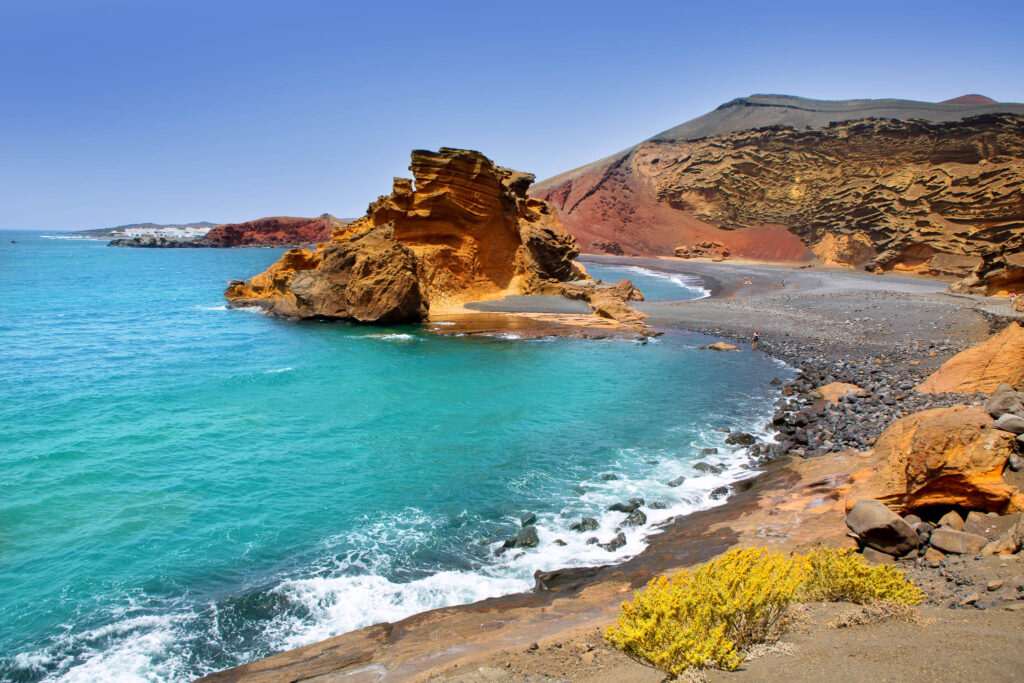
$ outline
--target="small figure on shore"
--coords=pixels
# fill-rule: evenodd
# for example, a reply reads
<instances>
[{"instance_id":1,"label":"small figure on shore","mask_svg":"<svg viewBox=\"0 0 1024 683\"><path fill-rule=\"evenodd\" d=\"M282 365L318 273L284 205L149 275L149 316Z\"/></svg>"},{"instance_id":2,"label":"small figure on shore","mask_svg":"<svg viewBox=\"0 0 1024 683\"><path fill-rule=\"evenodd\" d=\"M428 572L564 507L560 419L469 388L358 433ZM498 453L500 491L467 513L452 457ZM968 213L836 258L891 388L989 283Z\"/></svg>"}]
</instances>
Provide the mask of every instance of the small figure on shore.
<instances>
[{"instance_id":1,"label":"small figure on shore","mask_svg":"<svg viewBox=\"0 0 1024 683\"><path fill-rule=\"evenodd\" d=\"M1009 298L1011 307L1013 307L1015 303L1017 297L1017 293L1015 292L1011 292Z\"/></svg>"},{"instance_id":2,"label":"small figure on shore","mask_svg":"<svg viewBox=\"0 0 1024 683\"><path fill-rule=\"evenodd\" d=\"M760 334L759 331L755 331L752 342L752 349L757 349L758 347L758 343L760 338Z\"/></svg>"},{"instance_id":3,"label":"small figure on shore","mask_svg":"<svg viewBox=\"0 0 1024 683\"><path fill-rule=\"evenodd\" d=\"M782 287L785 288L787 283L785 279L782 279L781 284Z\"/></svg>"}]
</instances>

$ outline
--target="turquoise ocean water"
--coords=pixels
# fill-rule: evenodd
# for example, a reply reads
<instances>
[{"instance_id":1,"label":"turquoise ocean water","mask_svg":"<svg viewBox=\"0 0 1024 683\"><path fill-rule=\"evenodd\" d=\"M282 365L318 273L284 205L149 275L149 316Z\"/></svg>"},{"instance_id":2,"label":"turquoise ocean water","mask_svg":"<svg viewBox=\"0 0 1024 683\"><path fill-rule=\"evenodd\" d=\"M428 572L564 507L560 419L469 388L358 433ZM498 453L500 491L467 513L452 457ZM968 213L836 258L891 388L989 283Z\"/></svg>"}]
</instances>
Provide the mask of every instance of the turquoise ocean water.
<instances>
[{"instance_id":1,"label":"turquoise ocean water","mask_svg":"<svg viewBox=\"0 0 1024 683\"><path fill-rule=\"evenodd\" d=\"M225 280L257 274L278 257L278 250L159 250L107 248L103 242L3 234L0 255L0 680L184 680L271 653L423 610L528 589L535 569L611 562L640 552L652 524L711 503L708 491L742 475L743 455L725 446L720 428L757 429L771 412L770 380L789 371L758 353L713 354L695 349L704 338L675 332L645 344L622 340L524 340L436 337L423 326L374 327L286 321L223 306ZM600 541L609 540L623 517L606 506L636 495L668 504L667 510L648 510L649 527L630 532L626 547L610 554L567 528L582 515L598 516ZM608 281L630 276L654 300L702 296L697 281L589 264L591 273ZM537 513L540 546L496 557L493 551L527 512ZM727 465L722 475L702 475L691 468L705 446L720 452L702 459ZM688 479L677 489L664 484L680 474Z\"/></svg>"}]
</instances>

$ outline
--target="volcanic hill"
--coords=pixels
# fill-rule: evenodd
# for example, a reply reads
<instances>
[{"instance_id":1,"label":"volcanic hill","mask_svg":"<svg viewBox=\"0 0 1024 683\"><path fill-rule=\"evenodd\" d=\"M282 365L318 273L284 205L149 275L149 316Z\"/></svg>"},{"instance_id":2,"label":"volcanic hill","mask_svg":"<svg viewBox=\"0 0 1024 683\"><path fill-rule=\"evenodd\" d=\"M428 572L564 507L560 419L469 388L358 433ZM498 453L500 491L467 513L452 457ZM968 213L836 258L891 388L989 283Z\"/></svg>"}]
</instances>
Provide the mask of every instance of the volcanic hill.
<instances>
[{"instance_id":1,"label":"volcanic hill","mask_svg":"<svg viewBox=\"0 0 1024 683\"><path fill-rule=\"evenodd\" d=\"M567 230L578 238L583 251L645 256L672 255L734 256L773 261L821 261L882 271L897 269L955 277L975 276L966 286L976 291L1024 289L1024 104L998 103L980 95L968 95L937 104L893 99L825 101L778 95L757 95L733 100L704 115L656 135L624 151L536 184L530 193L555 205ZM1003 279L994 286L992 273Z\"/></svg>"}]
</instances>

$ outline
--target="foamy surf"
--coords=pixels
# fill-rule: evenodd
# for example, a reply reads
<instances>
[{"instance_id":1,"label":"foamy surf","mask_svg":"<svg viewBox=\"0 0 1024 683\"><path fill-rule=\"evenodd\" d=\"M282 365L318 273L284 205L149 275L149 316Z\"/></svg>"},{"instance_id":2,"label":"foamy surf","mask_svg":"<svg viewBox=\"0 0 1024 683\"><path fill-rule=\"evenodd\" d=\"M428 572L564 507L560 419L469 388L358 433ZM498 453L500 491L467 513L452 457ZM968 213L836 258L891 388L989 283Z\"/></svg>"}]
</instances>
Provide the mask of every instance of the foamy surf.
<instances>
[{"instance_id":1,"label":"foamy surf","mask_svg":"<svg viewBox=\"0 0 1024 683\"><path fill-rule=\"evenodd\" d=\"M681 288L696 292L701 296L695 298L705 298L711 296L711 291L700 284L700 277L654 270L638 266L615 266L616 269L641 275L667 280Z\"/></svg>"},{"instance_id":2,"label":"foamy surf","mask_svg":"<svg viewBox=\"0 0 1024 683\"><path fill-rule=\"evenodd\" d=\"M326 540L320 560L291 576L279 578L265 593L277 596L284 607L261 628L271 652L298 647L377 623L393 622L427 610L467 603L531 589L535 571L617 563L641 553L668 520L725 503L725 497L713 497L711 491L755 474L746 450L725 445L725 433L709 426L697 434L683 455L624 448L607 469L579 482L579 495L566 501L559 511L538 514L535 524L539 541L537 548L513 549L496 556L504 538L517 532L518 520L505 518L497 535L486 523L475 533L491 536L485 562L475 570L443 570L401 582L389 576L412 550L442 539L452 520L434 518L412 508L396 517L366 518L361 529L342 538ZM186 680L191 649L221 647L216 627L220 608L215 604L173 611L167 614L122 618L105 627L73 636L49 649L19 655L17 662L26 669L51 669L50 681L96 681ZM623 527L626 514L607 509L613 504L642 496L646 522L639 527ZM570 528L583 517L595 518L598 528L581 533ZM611 541L621 529L627 543L611 552L595 544ZM529 489L543 483L529 472L510 486ZM763 440L769 437L766 421L750 432ZM695 455L708 448L719 449L715 454ZM341 546L349 549L339 557L335 552ZM679 477L685 478L680 485L668 485ZM240 662L249 657L239 652Z\"/></svg>"},{"instance_id":3,"label":"foamy surf","mask_svg":"<svg viewBox=\"0 0 1024 683\"><path fill-rule=\"evenodd\" d=\"M378 334L360 335L360 338L369 339L376 339L384 341L397 342L412 342L417 340L412 334L402 333L385 333L383 334Z\"/></svg>"}]
</instances>

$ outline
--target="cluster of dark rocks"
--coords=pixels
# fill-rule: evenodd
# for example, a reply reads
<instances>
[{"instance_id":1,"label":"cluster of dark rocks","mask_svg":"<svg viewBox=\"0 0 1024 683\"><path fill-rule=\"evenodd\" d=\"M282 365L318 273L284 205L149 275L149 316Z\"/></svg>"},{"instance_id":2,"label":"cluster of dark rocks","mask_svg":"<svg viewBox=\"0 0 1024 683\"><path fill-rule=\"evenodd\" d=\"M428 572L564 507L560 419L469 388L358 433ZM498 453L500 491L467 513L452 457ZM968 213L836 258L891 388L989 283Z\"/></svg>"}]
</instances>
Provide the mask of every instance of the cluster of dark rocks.
<instances>
[{"instance_id":1,"label":"cluster of dark rocks","mask_svg":"<svg viewBox=\"0 0 1024 683\"><path fill-rule=\"evenodd\" d=\"M771 419L772 428L778 432L775 443L767 448L770 458L786 454L809 457L850 449L863 450L873 446L878 437L892 422L905 416L925 409L967 404L980 404L986 397L982 395L938 394L920 395L914 389L921 379L912 377L905 371L873 361L850 363L839 361L826 368L809 367L782 389L783 396L776 402L776 411ZM837 403L825 403L817 388L834 382L854 384L859 390L839 397Z\"/></svg>"},{"instance_id":2,"label":"cluster of dark rocks","mask_svg":"<svg viewBox=\"0 0 1024 683\"><path fill-rule=\"evenodd\" d=\"M920 395L913 389L931 372L920 364L919 358L945 357L962 349L961 345L950 343L913 343L897 344L885 356L856 359L829 359L814 346L793 342L777 342L768 350L775 356L802 367L800 373L788 383L776 378L772 383L781 387L781 397L776 401L770 427L777 432L774 443L754 444L749 451L756 461L788 455L812 457L849 449L864 450L873 446L878 437L894 420L925 409L967 404L980 404L988 398L984 395L938 394ZM833 383L853 384L858 388L855 392L839 397L838 403L825 403L818 388Z\"/></svg>"},{"instance_id":3,"label":"cluster of dark rocks","mask_svg":"<svg viewBox=\"0 0 1024 683\"><path fill-rule=\"evenodd\" d=\"M213 246L197 240L191 239L179 239L156 235L145 235L140 236L116 238L110 241L106 246L117 247L150 248L199 248Z\"/></svg>"},{"instance_id":4,"label":"cluster of dark rocks","mask_svg":"<svg viewBox=\"0 0 1024 683\"><path fill-rule=\"evenodd\" d=\"M980 561L987 557L997 562L1002 561L995 555L1019 553L1024 543L1024 519L1020 513L1004 515L971 511L964 518L955 509L935 518L925 519L915 514L899 516L878 500L865 499L857 502L846 516L846 524L858 542L865 559L871 562L893 563L900 562L904 569L916 568L916 576L927 578L934 584L934 570L939 569L940 587L932 585L927 594L932 604L944 604L951 607L987 607L1003 601L1024 598L1024 575L1019 583L1019 590L1003 582L987 584L988 597L972 589L978 581L965 579L956 570L975 559ZM1010 592L1000 590L1006 586Z\"/></svg>"},{"instance_id":5,"label":"cluster of dark rocks","mask_svg":"<svg viewBox=\"0 0 1024 683\"><path fill-rule=\"evenodd\" d=\"M651 510L661 510L667 507L665 503L658 501L646 502L643 498L637 497L626 501L614 503L608 507L608 511L624 513L625 517L615 530L616 535L604 543L596 536L590 536L585 543L589 545L595 545L609 552L613 552L624 546L627 541L625 533L627 529L641 527L647 523L648 518L641 508L645 507ZM518 533L509 537L494 551L499 557L509 550L515 548L523 549L537 547L539 540L535 526L536 514L529 513L520 518L520 529ZM582 516L580 520L570 525L570 530L580 534L596 531L601 526L595 517ZM564 546L568 544L562 539L558 538L553 541L554 545ZM726 495L729 491L723 486L721 494Z\"/></svg>"}]
</instances>

